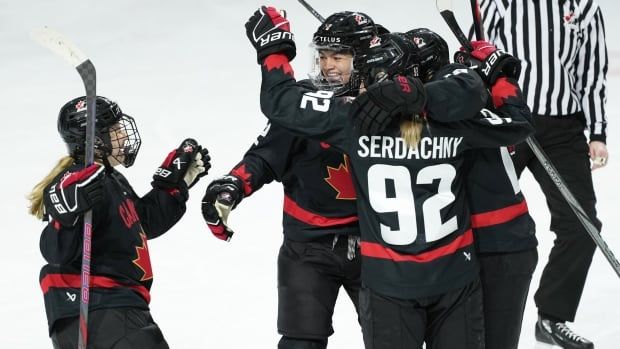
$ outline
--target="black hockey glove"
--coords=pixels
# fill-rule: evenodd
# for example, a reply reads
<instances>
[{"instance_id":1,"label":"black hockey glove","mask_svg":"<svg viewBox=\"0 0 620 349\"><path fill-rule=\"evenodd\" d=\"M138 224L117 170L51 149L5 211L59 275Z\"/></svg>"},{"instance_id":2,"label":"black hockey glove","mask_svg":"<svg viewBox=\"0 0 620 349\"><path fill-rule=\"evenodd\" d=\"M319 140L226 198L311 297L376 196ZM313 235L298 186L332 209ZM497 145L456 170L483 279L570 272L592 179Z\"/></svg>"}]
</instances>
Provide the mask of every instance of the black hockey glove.
<instances>
[{"instance_id":1,"label":"black hockey glove","mask_svg":"<svg viewBox=\"0 0 620 349\"><path fill-rule=\"evenodd\" d=\"M274 7L261 6L245 24L247 36L257 52L257 60L260 65L269 54L282 53L286 55L290 62L296 55L296 47L293 34L290 31L290 24L283 14Z\"/></svg>"},{"instance_id":2,"label":"black hockey glove","mask_svg":"<svg viewBox=\"0 0 620 349\"><path fill-rule=\"evenodd\" d=\"M425 105L426 95L424 87L421 81L417 78L401 76L397 76L392 79L385 80L376 84L369 86L366 92L361 94L354 100L351 112L355 127L359 129L361 134L366 134L375 135L382 131L394 120L408 118L413 118L417 115L421 114Z\"/></svg>"},{"instance_id":3,"label":"black hockey glove","mask_svg":"<svg viewBox=\"0 0 620 349\"><path fill-rule=\"evenodd\" d=\"M154 188L169 189L188 188L192 186L203 176L207 174L207 170L210 166L208 151L200 146L194 139L188 138L182 142L178 148L170 152L160 167L156 170L151 183ZM203 157L207 159L205 164Z\"/></svg>"},{"instance_id":4,"label":"black hockey glove","mask_svg":"<svg viewBox=\"0 0 620 349\"><path fill-rule=\"evenodd\" d=\"M480 75L489 88L494 84L498 77L503 76L513 79L518 80L521 70L521 62L516 58L502 50L500 50L494 45L486 41L472 41L473 52L466 52L465 48L461 47L460 51L456 52L454 58L455 62L470 66L477 66L476 70Z\"/></svg>"},{"instance_id":5,"label":"black hockey glove","mask_svg":"<svg viewBox=\"0 0 620 349\"><path fill-rule=\"evenodd\" d=\"M66 227L75 225L79 216L93 207L93 206L102 201L104 194L104 182L105 174L104 167L99 164L95 163L77 172L68 172L56 183L52 184L44 194L44 202L46 213Z\"/></svg>"},{"instance_id":6,"label":"black hockey glove","mask_svg":"<svg viewBox=\"0 0 620 349\"><path fill-rule=\"evenodd\" d=\"M232 175L225 175L215 180L209 184L202 201L202 211L203 217L209 228L214 236L219 239L228 241L234 233L227 225L227 219L231 210L236 207L243 198L243 184L240 179Z\"/></svg>"}]
</instances>

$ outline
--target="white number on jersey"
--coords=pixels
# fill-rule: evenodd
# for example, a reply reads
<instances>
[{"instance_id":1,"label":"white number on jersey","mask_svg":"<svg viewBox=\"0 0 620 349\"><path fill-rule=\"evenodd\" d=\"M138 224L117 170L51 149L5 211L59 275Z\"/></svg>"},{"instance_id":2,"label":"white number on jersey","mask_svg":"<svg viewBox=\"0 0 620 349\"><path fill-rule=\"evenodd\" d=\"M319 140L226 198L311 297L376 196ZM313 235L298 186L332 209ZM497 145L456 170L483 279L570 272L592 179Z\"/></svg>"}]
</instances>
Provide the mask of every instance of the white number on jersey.
<instances>
[{"instance_id":1,"label":"white number on jersey","mask_svg":"<svg viewBox=\"0 0 620 349\"><path fill-rule=\"evenodd\" d=\"M413 243L417 238L418 233L414 195L412 190L411 175L408 169L404 166L399 166L380 164L370 166L368 173L368 188L370 205L377 213L397 212L398 230L380 223L381 236L386 243L394 245L407 245ZM446 222L442 222L440 210L452 203L456 199L450 188L456 176L456 170L451 164L439 164L426 167L419 172L415 184L431 184L434 180L439 179L438 192L424 201L422 209L426 242L430 242L438 240L457 230L458 226L457 216L450 217ZM394 197L388 197L386 182L389 178L394 184Z\"/></svg>"},{"instance_id":2,"label":"white number on jersey","mask_svg":"<svg viewBox=\"0 0 620 349\"><path fill-rule=\"evenodd\" d=\"M304 94L301 100L300 108L305 109L308 105L309 101L310 102L312 109L316 111L323 112L328 112L331 100L330 98L335 94L331 91L322 91L320 90L315 92L308 92Z\"/></svg>"}]
</instances>

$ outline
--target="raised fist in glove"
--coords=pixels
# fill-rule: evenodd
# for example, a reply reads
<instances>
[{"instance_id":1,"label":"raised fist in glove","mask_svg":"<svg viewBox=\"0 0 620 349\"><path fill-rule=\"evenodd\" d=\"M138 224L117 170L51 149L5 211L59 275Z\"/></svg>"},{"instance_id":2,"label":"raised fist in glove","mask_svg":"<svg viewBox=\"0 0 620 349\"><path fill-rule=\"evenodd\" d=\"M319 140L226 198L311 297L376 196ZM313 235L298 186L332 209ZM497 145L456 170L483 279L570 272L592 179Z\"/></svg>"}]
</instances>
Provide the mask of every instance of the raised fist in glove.
<instances>
[{"instance_id":1,"label":"raised fist in glove","mask_svg":"<svg viewBox=\"0 0 620 349\"><path fill-rule=\"evenodd\" d=\"M157 188L168 189L189 188L193 186L201 177L206 175L207 171L210 167L210 159L207 148L203 149L194 139L188 138L182 142L178 148L170 152L159 168L158 168L153 176L152 186Z\"/></svg>"},{"instance_id":2,"label":"raised fist in glove","mask_svg":"<svg viewBox=\"0 0 620 349\"><path fill-rule=\"evenodd\" d=\"M393 120L407 118L413 118L417 115L421 114L425 105L426 95L424 87L421 81L417 78L402 76L398 75L392 79L388 79L372 85L365 92L361 94L354 100L351 112L355 127L359 129L361 134L367 134L374 135L384 130Z\"/></svg>"},{"instance_id":3,"label":"raised fist in glove","mask_svg":"<svg viewBox=\"0 0 620 349\"><path fill-rule=\"evenodd\" d=\"M55 219L65 226L72 226L76 223L79 216L93 207L93 206L102 201L104 194L105 171L102 165L93 162L93 164L81 170L74 172L68 172L57 182L52 184L44 194L44 202L46 213L51 215Z\"/></svg>"},{"instance_id":4,"label":"raised fist in glove","mask_svg":"<svg viewBox=\"0 0 620 349\"><path fill-rule=\"evenodd\" d=\"M499 49L494 45L486 41L472 41L473 52L466 52L465 48L461 47L459 52L456 52L454 58L457 63L468 65L477 65L476 70L489 87L494 84L498 77L503 76L513 79L518 79L521 71L521 62L511 55Z\"/></svg>"},{"instance_id":5,"label":"raised fist in glove","mask_svg":"<svg viewBox=\"0 0 620 349\"><path fill-rule=\"evenodd\" d=\"M219 239L228 241L234 233L227 225L227 219L230 212L243 199L242 181L238 178L232 175L225 175L211 182L208 187L202 201L202 211L203 217L213 235Z\"/></svg>"},{"instance_id":6,"label":"raised fist in glove","mask_svg":"<svg viewBox=\"0 0 620 349\"><path fill-rule=\"evenodd\" d=\"M286 55L290 62L296 55L296 47L293 34L290 31L290 26L289 22L282 13L273 7L261 6L245 24L247 36L257 52L257 60L259 64L269 55L275 53L282 53Z\"/></svg>"}]
</instances>

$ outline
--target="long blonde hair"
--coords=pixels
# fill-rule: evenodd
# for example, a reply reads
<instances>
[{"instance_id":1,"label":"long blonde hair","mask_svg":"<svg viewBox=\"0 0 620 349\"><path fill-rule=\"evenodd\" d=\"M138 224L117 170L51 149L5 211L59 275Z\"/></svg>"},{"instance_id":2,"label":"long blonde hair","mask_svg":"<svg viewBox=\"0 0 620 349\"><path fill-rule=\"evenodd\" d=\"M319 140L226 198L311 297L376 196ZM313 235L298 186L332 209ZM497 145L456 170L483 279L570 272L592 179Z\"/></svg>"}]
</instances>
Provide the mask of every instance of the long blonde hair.
<instances>
[{"instance_id":1,"label":"long blonde hair","mask_svg":"<svg viewBox=\"0 0 620 349\"><path fill-rule=\"evenodd\" d=\"M417 149L418 145L420 141L423 127L425 123L424 119L418 117L414 117L413 119L402 120L400 124L400 128L401 138L403 138L405 143L409 148L413 149Z\"/></svg>"},{"instance_id":2,"label":"long blonde hair","mask_svg":"<svg viewBox=\"0 0 620 349\"><path fill-rule=\"evenodd\" d=\"M42 219L45 212L43 201L43 191L52 181L59 174L74 164L75 161L73 157L69 156L65 156L60 159L54 168L37 184L34 187L27 197L30 203L29 209L29 213L39 219Z\"/></svg>"}]
</instances>

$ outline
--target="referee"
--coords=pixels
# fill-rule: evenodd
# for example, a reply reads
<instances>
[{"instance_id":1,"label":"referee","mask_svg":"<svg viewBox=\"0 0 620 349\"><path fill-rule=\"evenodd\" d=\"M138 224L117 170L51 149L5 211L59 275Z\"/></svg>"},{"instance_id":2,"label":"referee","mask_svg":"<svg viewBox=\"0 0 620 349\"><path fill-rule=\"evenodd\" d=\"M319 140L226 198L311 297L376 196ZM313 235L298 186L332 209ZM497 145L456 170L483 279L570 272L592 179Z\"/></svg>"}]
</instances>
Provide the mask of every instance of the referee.
<instances>
[{"instance_id":1,"label":"referee","mask_svg":"<svg viewBox=\"0 0 620 349\"><path fill-rule=\"evenodd\" d=\"M521 86L536 123L536 138L594 224L600 229L602 223L597 219L591 171L606 165L608 157L606 142L606 75L608 66L603 16L600 7L592 0L480 0L482 16L489 41L522 61ZM593 343L575 333L564 324L574 320L594 251L595 245L528 146L524 143L516 146L513 158L518 175L527 167L538 182L545 195L551 216L551 230L557 235L535 297L539 318L534 332L538 341L566 348L593 348ZM584 134L584 128L589 131L589 140Z\"/></svg>"}]
</instances>

